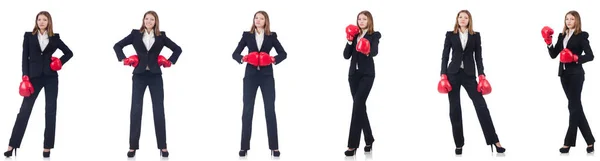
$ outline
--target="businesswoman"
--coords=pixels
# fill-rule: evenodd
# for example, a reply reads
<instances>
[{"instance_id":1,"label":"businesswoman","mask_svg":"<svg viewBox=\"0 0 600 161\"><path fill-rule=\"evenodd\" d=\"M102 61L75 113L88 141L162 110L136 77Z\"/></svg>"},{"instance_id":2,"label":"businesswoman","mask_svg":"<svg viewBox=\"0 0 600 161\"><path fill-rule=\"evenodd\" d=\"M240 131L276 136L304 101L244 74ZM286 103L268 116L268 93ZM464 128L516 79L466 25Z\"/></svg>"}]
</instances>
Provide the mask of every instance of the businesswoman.
<instances>
[{"instance_id":1,"label":"businesswoman","mask_svg":"<svg viewBox=\"0 0 600 161\"><path fill-rule=\"evenodd\" d=\"M144 92L148 86L151 96L154 119L154 123L157 141L157 145L162 157L168 157L169 153L167 149L165 120L164 107L164 93L161 66L167 68L176 63L182 51L179 46L166 36L165 32L159 30L159 18L156 12L152 11L148 11L144 15L142 24L139 30L135 29L127 36L115 44L114 47L118 60L123 62L126 65L134 67L132 79L132 98L130 118L130 136L129 141L130 145L127 157L134 157L137 149L139 149L139 142L141 126L143 100ZM137 54L126 58L122 49L128 45L132 45ZM174 53L167 59L160 54L164 46L168 48Z\"/></svg>"},{"instance_id":2,"label":"businesswoman","mask_svg":"<svg viewBox=\"0 0 600 161\"><path fill-rule=\"evenodd\" d=\"M564 28L558 37L556 45L552 45L552 38L553 30L547 26L542 29L542 33L548 48L549 55L553 59L560 56L558 75L560 77L563 89L568 99L569 123L563 146L558 150L562 153L568 153L571 147L574 147L576 143L577 127L580 130L587 144L586 152L590 153L594 151L594 145L595 141L583 110L581 99L581 94L583 85L585 78L585 73L582 64L586 63L593 60L594 56L588 40L589 34L582 30L580 14L576 11L569 11L565 16Z\"/></svg>"},{"instance_id":3,"label":"businesswoman","mask_svg":"<svg viewBox=\"0 0 600 161\"><path fill-rule=\"evenodd\" d=\"M374 57L378 55L378 46L381 36L380 32L374 30L373 15L368 11L361 11L357 16L356 25L349 25L346 29L348 42L346 43L343 55L345 59L350 59L350 63L348 79L349 81L351 94L353 99L353 104L350 129L348 143L348 148L345 152L346 156L354 156L360 143L361 131L364 132L366 145L363 150L366 152L370 152L372 148L372 144L374 140L366 110L366 102L374 81L375 73Z\"/></svg>"},{"instance_id":4,"label":"businesswoman","mask_svg":"<svg viewBox=\"0 0 600 161\"><path fill-rule=\"evenodd\" d=\"M276 116L275 109L275 86L273 66L280 63L287 58L287 54L278 39L276 33L270 30L270 22L268 14L264 11L259 11L254 14L253 24L250 31L243 32L242 37L231 57L240 64L247 63L243 80L243 104L242 125L241 148L239 152L239 156L246 156L247 152L250 148L250 143L252 127L252 122L255 100L258 88L260 87L263 98L266 118L269 147L273 156L278 157L280 154L278 143L278 137ZM243 57L241 53L246 46L249 53ZM277 56L270 56L270 51L274 48L277 53Z\"/></svg>"},{"instance_id":5,"label":"businesswoman","mask_svg":"<svg viewBox=\"0 0 600 161\"><path fill-rule=\"evenodd\" d=\"M8 148L3 156L9 157L16 153L16 149L20 147L34 104L42 88L45 88L45 125L43 151L43 157L50 157L50 150L54 148L55 138L58 86L58 75L57 71L61 69L64 64L73 57L73 53L60 38L58 33L54 33L52 17L48 11L41 11L36 16L36 22L32 32L25 32L23 44L22 65L22 81L19 89L20 95L24 97L22 104L14 125ZM63 56L59 58L52 56L58 48L63 52Z\"/></svg>"},{"instance_id":6,"label":"businesswoman","mask_svg":"<svg viewBox=\"0 0 600 161\"><path fill-rule=\"evenodd\" d=\"M448 31L446 35L442 57L441 74L442 78L438 87L441 93L448 93L450 108L450 118L452 126L452 130L456 147L455 154L462 154L462 148L464 144L464 140L462 122L462 116L460 100L460 88L462 85L473 102L487 145L495 146L498 153L504 153L506 149L501 146L497 135L485 100L483 95L491 93L491 88L485 76L484 67L482 60L481 41L480 33L473 30L473 23L471 13L466 10L461 10L457 15L453 31ZM450 64L448 64L451 49L452 51L451 60ZM479 84L476 79L476 71L478 75ZM445 88L445 91L440 90Z\"/></svg>"}]
</instances>

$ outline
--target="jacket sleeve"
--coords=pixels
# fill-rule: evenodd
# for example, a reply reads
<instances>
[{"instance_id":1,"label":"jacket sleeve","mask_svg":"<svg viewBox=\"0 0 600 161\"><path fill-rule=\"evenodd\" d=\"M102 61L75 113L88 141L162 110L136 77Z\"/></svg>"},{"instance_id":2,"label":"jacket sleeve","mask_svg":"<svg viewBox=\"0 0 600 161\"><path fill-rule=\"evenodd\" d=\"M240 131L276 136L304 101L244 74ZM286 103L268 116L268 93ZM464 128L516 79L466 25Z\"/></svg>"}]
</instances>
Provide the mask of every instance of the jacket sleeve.
<instances>
[{"instance_id":1,"label":"jacket sleeve","mask_svg":"<svg viewBox=\"0 0 600 161\"><path fill-rule=\"evenodd\" d=\"M481 38L480 33L476 33L475 36L476 41L475 48L475 58L477 69L478 75L483 75L485 76L484 70L484 66L482 60L482 55Z\"/></svg>"},{"instance_id":2,"label":"jacket sleeve","mask_svg":"<svg viewBox=\"0 0 600 161\"><path fill-rule=\"evenodd\" d=\"M132 32L127 36L115 44L113 48L115 52L119 62L120 61L121 61L126 58L126 57L122 49L126 46L129 45L131 45L133 42L133 35L135 31L136 30L132 30Z\"/></svg>"},{"instance_id":3,"label":"jacket sleeve","mask_svg":"<svg viewBox=\"0 0 600 161\"><path fill-rule=\"evenodd\" d=\"M378 47L381 36L381 33L379 32L374 32L372 38L369 43L370 43L370 51L368 57L374 57L378 55Z\"/></svg>"},{"instance_id":4,"label":"jacket sleeve","mask_svg":"<svg viewBox=\"0 0 600 161\"><path fill-rule=\"evenodd\" d=\"M25 75L29 75L29 48L28 44L29 40L29 36L32 34L28 32L27 31L24 35L23 46L22 63L22 74Z\"/></svg>"},{"instance_id":5,"label":"jacket sleeve","mask_svg":"<svg viewBox=\"0 0 600 161\"><path fill-rule=\"evenodd\" d=\"M242 35L242 37L233 53L232 54L232 58L238 62L240 64L242 64L242 57L241 53L246 46L247 45L244 39L245 33L245 31Z\"/></svg>"},{"instance_id":6,"label":"jacket sleeve","mask_svg":"<svg viewBox=\"0 0 600 161\"><path fill-rule=\"evenodd\" d=\"M181 47L174 42L169 38L167 37L165 31L164 33L163 31L162 36L164 36L164 46L165 46L171 50L172 50L173 53L172 54L168 59L171 63L176 64L177 61L182 52L182 51Z\"/></svg>"},{"instance_id":7,"label":"jacket sleeve","mask_svg":"<svg viewBox=\"0 0 600 161\"><path fill-rule=\"evenodd\" d=\"M59 49L63 52L63 56L60 57L60 60L63 65L67 62L73 57L73 53L70 49L60 38L59 34L54 34L55 38L57 41L57 45Z\"/></svg>"},{"instance_id":8,"label":"jacket sleeve","mask_svg":"<svg viewBox=\"0 0 600 161\"><path fill-rule=\"evenodd\" d=\"M582 32L583 39L580 45L582 47L585 54L586 55L579 56L578 62L576 63L582 64L593 60L594 58L594 56L588 40L589 34L586 32Z\"/></svg>"},{"instance_id":9,"label":"jacket sleeve","mask_svg":"<svg viewBox=\"0 0 600 161\"><path fill-rule=\"evenodd\" d=\"M452 32L447 32L445 37L444 46L442 54L441 70L440 75L442 74L446 74L447 73L447 69L448 65L450 51L452 46L451 40L450 40Z\"/></svg>"},{"instance_id":10,"label":"jacket sleeve","mask_svg":"<svg viewBox=\"0 0 600 161\"><path fill-rule=\"evenodd\" d=\"M274 44L273 44L276 51L278 55L274 56L275 60L274 64L276 65L280 63L287 58L287 52L286 52L277 38L277 35L274 31L272 34L274 40Z\"/></svg>"}]
</instances>

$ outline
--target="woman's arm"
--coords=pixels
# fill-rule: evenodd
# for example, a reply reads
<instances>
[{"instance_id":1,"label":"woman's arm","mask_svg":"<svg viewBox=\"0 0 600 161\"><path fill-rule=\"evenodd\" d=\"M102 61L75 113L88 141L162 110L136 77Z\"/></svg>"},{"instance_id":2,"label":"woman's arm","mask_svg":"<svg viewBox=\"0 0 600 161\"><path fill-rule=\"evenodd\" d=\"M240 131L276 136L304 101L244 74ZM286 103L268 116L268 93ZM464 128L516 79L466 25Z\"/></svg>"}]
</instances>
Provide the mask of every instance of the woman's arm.
<instances>
[{"instance_id":1,"label":"woman's arm","mask_svg":"<svg viewBox=\"0 0 600 161\"><path fill-rule=\"evenodd\" d=\"M370 40L370 51L368 55L368 57L374 57L378 55L378 47L379 41L381 37L381 36L380 32L374 32L372 36L372 40Z\"/></svg>"},{"instance_id":2,"label":"woman's arm","mask_svg":"<svg viewBox=\"0 0 600 161\"><path fill-rule=\"evenodd\" d=\"M25 75L29 75L29 52L28 39L30 34L31 36L31 33L27 32L24 35L23 47L22 62L22 74Z\"/></svg>"},{"instance_id":3,"label":"woman's arm","mask_svg":"<svg viewBox=\"0 0 600 161\"><path fill-rule=\"evenodd\" d=\"M274 44L273 44L276 51L278 55L274 56L275 61L274 64L276 65L278 64L287 58L287 54L286 52L277 38L277 34L274 32L273 31L272 35L274 39Z\"/></svg>"},{"instance_id":4,"label":"woman's arm","mask_svg":"<svg viewBox=\"0 0 600 161\"><path fill-rule=\"evenodd\" d=\"M447 69L449 58L449 56L452 45L450 40L452 32L447 32L446 35L444 43L444 47L442 55L441 69L440 76L441 74L445 74L447 73Z\"/></svg>"},{"instance_id":5,"label":"woman's arm","mask_svg":"<svg viewBox=\"0 0 600 161\"><path fill-rule=\"evenodd\" d=\"M475 57L477 69L478 75L483 75L485 76L484 70L484 66L482 60L482 53L481 42L481 38L480 33L477 32L475 35L476 42L475 51Z\"/></svg>"},{"instance_id":6,"label":"woman's arm","mask_svg":"<svg viewBox=\"0 0 600 161\"><path fill-rule=\"evenodd\" d=\"M179 46L169 38L167 37L165 32L160 33L164 36L164 46L165 46L171 50L172 50L173 53L172 54L168 59L172 64L175 64L177 61L182 52L182 50L180 46Z\"/></svg>"},{"instance_id":7,"label":"woman's arm","mask_svg":"<svg viewBox=\"0 0 600 161\"><path fill-rule=\"evenodd\" d=\"M60 38L59 34L55 34L56 40L58 41L57 44L58 48L63 52L63 56L60 57L60 60L63 65L73 57L73 53L69 48Z\"/></svg>"},{"instance_id":8,"label":"woman's arm","mask_svg":"<svg viewBox=\"0 0 600 161\"><path fill-rule=\"evenodd\" d=\"M245 34L245 31L242 35L242 37L237 46L232 55L232 58L238 62L240 64L244 63L242 61L243 55L242 57L241 53L246 46L246 43L244 38Z\"/></svg>"},{"instance_id":9,"label":"woman's arm","mask_svg":"<svg viewBox=\"0 0 600 161\"><path fill-rule=\"evenodd\" d=\"M130 34L115 44L113 48L116 53L119 62L120 61L121 61L126 58L126 57L122 50L125 46L130 45L133 43L133 35L135 31L134 29Z\"/></svg>"},{"instance_id":10,"label":"woman's arm","mask_svg":"<svg viewBox=\"0 0 600 161\"><path fill-rule=\"evenodd\" d=\"M589 34L586 32L582 32L583 39L581 43L583 50L585 54L586 55L580 55L577 63L582 64L593 60L594 58L594 56L588 40Z\"/></svg>"}]
</instances>

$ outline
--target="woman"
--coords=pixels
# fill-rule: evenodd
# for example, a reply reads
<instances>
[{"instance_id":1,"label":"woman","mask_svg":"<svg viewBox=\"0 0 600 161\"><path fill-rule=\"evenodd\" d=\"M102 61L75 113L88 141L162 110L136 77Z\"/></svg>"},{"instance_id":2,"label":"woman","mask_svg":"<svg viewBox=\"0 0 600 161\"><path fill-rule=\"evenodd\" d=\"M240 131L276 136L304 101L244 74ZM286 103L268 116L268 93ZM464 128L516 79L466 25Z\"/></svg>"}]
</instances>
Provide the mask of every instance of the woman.
<instances>
[{"instance_id":1,"label":"woman","mask_svg":"<svg viewBox=\"0 0 600 161\"><path fill-rule=\"evenodd\" d=\"M375 75L375 69L373 57L378 56L378 46L381 36L380 32L374 30L374 24L372 14L368 11L362 11L357 16L356 26L354 25L349 25L346 30L348 43L345 46L343 55L345 59L350 59L349 75L348 79L349 81L351 94L353 98L353 104L351 122L348 143L348 148L345 152L345 156L353 156L355 154L360 142L361 130L364 132L366 145L363 150L366 152L370 152L372 148L372 144L374 140L371 129L366 110L366 102L374 81Z\"/></svg>"},{"instance_id":2,"label":"woman","mask_svg":"<svg viewBox=\"0 0 600 161\"><path fill-rule=\"evenodd\" d=\"M167 68L176 63L182 51L180 47L170 39L166 35L164 31L160 31L159 26L159 19L157 13L153 11L149 11L144 14L142 25L139 30L133 29L129 35L115 44L114 47L118 60L124 62L124 65L132 66L134 67L132 79L133 80L132 89L132 100L130 118L130 145L127 157L134 157L137 149L139 149L139 139L140 137L143 97L147 86L150 91L152 101L154 120L158 149L160 148L161 156L168 157L169 153L167 149L166 136L164 106L164 93L161 66ZM128 45L132 45L137 54L126 58L122 49ZM160 54L164 46L173 51L172 55L168 59Z\"/></svg>"},{"instance_id":3,"label":"woman","mask_svg":"<svg viewBox=\"0 0 600 161\"><path fill-rule=\"evenodd\" d=\"M58 84L58 75L57 71L61 69L64 64L73 57L73 53L60 38L58 33L54 33L52 18L48 11L40 11L36 17L36 24L32 32L25 32L23 44L22 70L23 76L19 91L24 98L13 129L8 148L3 156L9 157L16 153L16 149L20 147L35 101L43 87L45 90L45 121L44 144L43 157L50 157L50 150L54 148L57 104ZM59 58L52 56L58 48L63 52L63 56Z\"/></svg>"},{"instance_id":4,"label":"woman","mask_svg":"<svg viewBox=\"0 0 600 161\"><path fill-rule=\"evenodd\" d=\"M260 87L263 98L266 118L269 147L273 156L278 157L280 153L278 145L278 141L277 124L275 110L275 83L273 73L273 64L278 64L285 60L288 55L280 43L275 32L270 31L270 22L268 14L264 11L259 11L254 14L253 24L250 30L243 32L241 40L232 55L233 59L240 63L247 62L245 73L243 80L243 104L242 126L241 149L238 156L246 156L247 152L250 148L250 143L252 123L255 99L258 87ZM242 56L241 53L246 46L248 48L249 54ZM270 51L274 47L278 55L274 56L270 56Z\"/></svg>"},{"instance_id":5,"label":"woman","mask_svg":"<svg viewBox=\"0 0 600 161\"><path fill-rule=\"evenodd\" d=\"M498 153L504 153L506 149L501 146L497 135L485 100L483 95L491 93L491 88L485 76L481 50L481 40L480 33L473 30L473 23L471 15L468 10L460 10L457 15L453 31L448 31L446 34L442 58L441 73L442 78L438 87L439 92L448 94L450 109L450 116L455 144L456 145L455 154L459 155L462 154L462 148L464 144L460 98L460 85L464 87L474 104L479 121L482 128L487 145L491 145L495 146ZM451 49L452 51L452 58L450 64L448 64ZM476 79L476 71L478 74L479 84Z\"/></svg>"},{"instance_id":6,"label":"woman","mask_svg":"<svg viewBox=\"0 0 600 161\"><path fill-rule=\"evenodd\" d=\"M594 144L595 140L593 136L582 107L581 96L582 89L585 78L585 73L582 64L586 63L593 60L594 56L588 40L589 34L581 29L581 19L578 11L569 11L565 16L565 21L563 31L559 35L556 46L552 45L552 38L553 30L547 26L542 29L542 35L546 42L549 54L552 59L556 58L560 54L559 72L558 74L561 79L562 86L568 100L569 118L569 124L563 147L558 150L562 153L568 153L571 147L576 145L577 128L579 128L587 144L586 152L590 153L594 151Z\"/></svg>"}]
</instances>

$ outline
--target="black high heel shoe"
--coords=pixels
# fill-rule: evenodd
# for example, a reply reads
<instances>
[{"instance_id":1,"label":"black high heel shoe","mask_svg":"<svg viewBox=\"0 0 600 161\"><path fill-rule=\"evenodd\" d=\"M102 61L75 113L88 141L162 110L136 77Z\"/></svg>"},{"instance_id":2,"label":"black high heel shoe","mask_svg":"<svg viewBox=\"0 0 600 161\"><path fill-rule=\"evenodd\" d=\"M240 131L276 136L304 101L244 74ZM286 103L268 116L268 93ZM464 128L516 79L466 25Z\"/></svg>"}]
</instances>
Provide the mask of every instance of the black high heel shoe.
<instances>
[{"instance_id":1,"label":"black high heel shoe","mask_svg":"<svg viewBox=\"0 0 600 161\"><path fill-rule=\"evenodd\" d=\"M246 156L247 154L247 150L240 150L239 152L239 156L242 157Z\"/></svg>"},{"instance_id":2,"label":"black high heel shoe","mask_svg":"<svg viewBox=\"0 0 600 161\"><path fill-rule=\"evenodd\" d=\"M352 149L354 150L346 150L345 153L346 156L354 156L356 154L357 148Z\"/></svg>"},{"instance_id":3,"label":"black high heel shoe","mask_svg":"<svg viewBox=\"0 0 600 161\"><path fill-rule=\"evenodd\" d=\"M50 151L46 152L43 152L43 157L45 158L49 158L50 156Z\"/></svg>"},{"instance_id":4,"label":"black high heel shoe","mask_svg":"<svg viewBox=\"0 0 600 161\"><path fill-rule=\"evenodd\" d=\"M160 151L160 155L163 157L168 157L169 155L168 149L167 151L162 151L162 148Z\"/></svg>"},{"instance_id":5,"label":"black high heel shoe","mask_svg":"<svg viewBox=\"0 0 600 161\"><path fill-rule=\"evenodd\" d=\"M559 149L560 153L569 153L570 149L571 146L569 146L566 148L562 147Z\"/></svg>"},{"instance_id":6,"label":"black high heel shoe","mask_svg":"<svg viewBox=\"0 0 600 161\"><path fill-rule=\"evenodd\" d=\"M280 151L279 150L275 151L276 150L271 150L271 152L272 156L277 157L281 156L280 155Z\"/></svg>"},{"instance_id":7,"label":"black high heel shoe","mask_svg":"<svg viewBox=\"0 0 600 161\"><path fill-rule=\"evenodd\" d=\"M13 150L14 152L14 156L17 156L17 148L13 148L12 150L4 152L4 156L6 157L10 157L13 156Z\"/></svg>"},{"instance_id":8,"label":"black high heel shoe","mask_svg":"<svg viewBox=\"0 0 600 161\"><path fill-rule=\"evenodd\" d=\"M134 149L130 150L129 150L127 154L128 157L130 158L135 157L136 153L136 150L132 150Z\"/></svg>"},{"instance_id":9,"label":"black high heel shoe","mask_svg":"<svg viewBox=\"0 0 600 161\"><path fill-rule=\"evenodd\" d=\"M493 147L496 147L496 151L499 153L503 153L507 150L505 148L496 146L495 142L494 144L490 145L493 153Z\"/></svg>"},{"instance_id":10,"label":"black high heel shoe","mask_svg":"<svg viewBox=\"0 0 600 161\"><path fill-rule=\"evenodd\" d=\"M455 152L456 155L461 155L462 153L462 149L463 151L462 147L456 147Z\"/></svg>"},{"instance_id":11,"label":"black high heel shoe","mask_svg":"<svg viewBox=\"0 0 600 161\"><path fill-rule=\"evenodd\" d=\"M366 145L364 148L364 151L367 152L371 152L372 148L372 144L368 144L370 145Z\"/></svg>"},{"instance_id":12,"label":"black high heel shoe","mask_svg":"<svg viewBox=\"0 0 600 161\"><path fill-rule=\"evenodd\" d=\"M594 144L590 144L593 146L590 147L589 145L586 149L587 153L591 153L594 152Z\"/></svg>"}]
</instances>

